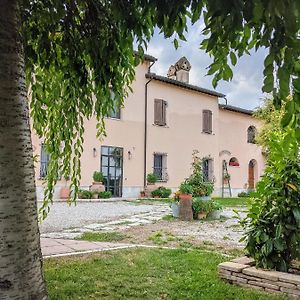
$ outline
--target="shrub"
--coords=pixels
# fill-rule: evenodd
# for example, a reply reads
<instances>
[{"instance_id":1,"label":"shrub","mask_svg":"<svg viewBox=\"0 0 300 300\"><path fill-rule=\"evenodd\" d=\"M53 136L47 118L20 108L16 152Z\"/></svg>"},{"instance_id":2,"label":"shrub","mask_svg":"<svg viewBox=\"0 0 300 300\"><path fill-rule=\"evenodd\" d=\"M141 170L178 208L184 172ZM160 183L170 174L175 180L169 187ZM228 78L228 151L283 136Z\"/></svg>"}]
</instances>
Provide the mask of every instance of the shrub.
<instances>
[{"instance_id":1,"label":"shrub","mask_svg":"<svg viewBox=\"0 0 300 300\"><path fill-rule=\"evenodd\" d=\"M249 192L247 192L243 191L243 192L238 193L238 197L249 197Z\"/></svg>"},{"instance_id":2,"label":"shrub","mask_svg":"<svg viewBox=\"0 0 300 300\"><path fill-rule=\"evenodd\" d=\"M149 173L147 176L147 183L150 184L154 184L156 183L158 179L157 175L153 174L154 173Z\"/></svg>"},{"instance_id":3,"label":"shrub","mask_svg":"<svg viewBox=\"0 0 300 300\"><path fill-rule=\"evenodd\" d=\"M192 193L193 197L195 197L208 196L212 194L214 187L213 183L205 181L203 174L202 163L203 165L203 159L201 159L198 155L198 151L194 150L193 155L192 169L192 173L188 179L185 182L192 186Z\"/></svg>"},{"instance_id":4,"label":"shrub","mask_svg":"<svg viewBox=\"0 0 300 300\"><path fill-rule=\"evenodd\" d=\"M103 182L104 178L103 173L98 171L95 171L93 174L93 178L94 182Z\"/></svg>"},{"instance_id":5,"label":"shrub","mask_svg":"<svg viewBox=\"0 0 300 300\"><path fill-rule=\"evenodd\" d=\"M299 145L292 129L287 129L287 132L277 133L271 131L268 143L268 149L267 166L263 177L256 187L256 191L246 219L241 222L246 228L244 239L246 242L246 248L249 253L255 260L258 267L287 271L293 259L300 259L300 237L299 233L300 229L300 183L299 185L300 170Z\"/></svg>"},{"instance_id":6,"label":"shrub","mask_svg":"<svg viewBox=\"0 0 300 300\"><path fill-rule=\"evenodd\" d=\"M91 199L93 195L93 193L91 191L85 190L79 190L78 194L78 198L81 199Z\"/></svg>"},{"instance_id":7,"label":"shrub","mask_svg":"<svg viewBox=\"0 0 300 300\"><path fill-rule=\"evenodd\" d=\"M111 198L112 194L110 191L103 191L98 193L98 198L103 199Z\"/></svg>"},{"instance_id":8,"label":"shrub","mask_svg":"<svg viewBox=\"0 0 300 300\"><path fill-rule=\"evenodd\" d=\"M183 194L190 194L190 196L193 192L193 189L192 185L188 184L190 183L184 182L183 184L182 182L179 188L179 191Z\"/></svg>"},{"instance_id":9,"label":"shrub","mask_svg":"<svg viewBox=\"0 0 300 300\"><path fill-rule=\"evenodd\" d=\"M159 188L151 192L152 197L165 198L169 198L169 196L170 196L172 192L171 189L170 189L163 187L159 187Z\"/></svg>"},{"instance_id":10,"label":"shrub","mask_svg":"<svg viewBox=\"0 0 300 300\"><path fill-rule=\"evenodd\" d=\"M209 201L202 200L198 198L193 198L192 205L193 215L194 219L197 219L200 212L204 212L208 214L209 213L213 210L213 201L211 200L207 200Z\"/></svg>"}]
</instances>

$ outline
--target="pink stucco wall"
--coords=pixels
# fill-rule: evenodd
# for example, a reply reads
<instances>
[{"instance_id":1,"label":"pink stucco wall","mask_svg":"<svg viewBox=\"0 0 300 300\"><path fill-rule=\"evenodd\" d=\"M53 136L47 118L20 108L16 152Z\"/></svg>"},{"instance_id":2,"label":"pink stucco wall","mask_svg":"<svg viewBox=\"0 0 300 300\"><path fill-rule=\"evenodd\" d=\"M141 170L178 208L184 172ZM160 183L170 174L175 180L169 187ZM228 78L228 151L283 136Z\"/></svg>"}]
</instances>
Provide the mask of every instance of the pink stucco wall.
<instances>
[{"instance_id":1,"label":"pink stucco wall","mask_svg":"<svg viewBox=\"0 0 300 300\"><path fill-rule=\"evenodd\" d=\"M237 157L240 163L240 167L228 167L231 178L231 184L236 193L246 187L248 172L248 164L251 159L255 159L257 163L256 168L256 181L262 173L264 163L260 147L254 144L247 144L247 128L251 125L259 126L258 122L248 115L236 112L232 112L219 108L217 97L154 80L148 84L147 163L147 173L153 172L153 154L157 152L167 154L167 165L168 181L158 184L176 189L183 180L189 176L193 150L198 150L203 157L210 156L213 160L213 166L215 182L215 194L219 194L221 185L223 159L228 161L231 156ZM132 83L133 93L126 100L121 112L121 120L107 118L105 122L107 135L100 140L96 140L96 119L86 120L84 150L82 157L82 177L81 184L82 188L88 188L92 181L92 175L95 170L100 170L101 145L122 147L124 152L123 169L123 193L124 197L138 196L144 185L144 120L145 98L145 84L148 80L145 76L150 62L146 62L136 68L136 80ZM164 99L167 103L167 125L163 127L154 125L154 98ZM205 108L212 111L213 119L213 134L202 133L202 112ZM39 156L41 141L33 134L34 153ZM42 180L39 179L39 163L36 162L36 176L38 191L41 191ZM220 155L221 150L228 150L231 155ZM65 184L61 181L58 186Z\"/></svg>"}]
</instances>

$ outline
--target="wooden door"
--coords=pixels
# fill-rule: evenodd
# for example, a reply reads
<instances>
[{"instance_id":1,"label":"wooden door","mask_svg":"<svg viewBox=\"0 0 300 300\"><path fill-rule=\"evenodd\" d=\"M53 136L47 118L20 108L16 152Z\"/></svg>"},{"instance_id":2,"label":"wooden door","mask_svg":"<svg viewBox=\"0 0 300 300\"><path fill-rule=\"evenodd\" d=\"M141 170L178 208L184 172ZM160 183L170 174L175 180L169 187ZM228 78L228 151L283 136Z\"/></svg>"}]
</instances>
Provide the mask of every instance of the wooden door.
<instances>
[{"instance_id":1,"label":"wooden door","mask_svg":"<svg viewBox=\"0 0 300 300\"><path fill-rule=\"evenodd\" d=\"M248 172L248 188L250 189L254 189L255 187L254 172L254 164L251 160L249 163Z\"/></svg>"}]
</instances>

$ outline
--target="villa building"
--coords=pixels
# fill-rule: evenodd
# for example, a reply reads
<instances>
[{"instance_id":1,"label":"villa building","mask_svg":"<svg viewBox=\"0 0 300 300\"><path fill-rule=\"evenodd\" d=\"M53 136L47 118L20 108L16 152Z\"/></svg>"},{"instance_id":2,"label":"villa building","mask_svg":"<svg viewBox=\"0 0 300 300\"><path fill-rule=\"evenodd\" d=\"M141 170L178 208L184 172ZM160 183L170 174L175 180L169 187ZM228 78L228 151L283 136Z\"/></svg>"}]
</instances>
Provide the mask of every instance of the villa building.
<instances>
[{"instance_id":1,"label":"villa building","mask_svg":"<svg viewBox=\"0 0 300 300\"><path fill-rule=\"evenodd\" d=\"M255 132L260 125L258 121L252 117L252 111L247 110L220 103L225 101L218 101L226 96L220 93L189 84L189 72L192 66L184 56L175 65L170 67L167 77L159 76L151 72L151 67L157 59L149 55L145 55L145 59L143 63L136 67L136 78L132 85L133 92L126 100L123 108L117 109L105 120L107 136L100 141L96 137L96 119L86 120L85 131L84 151L82 157L82 171L81 188L88 189L92 182L93 171L102 171L105 177L106 189L110 190L115 197L138 197L146 183L146 174L154 172L159 178L158 186L164 186L176 190L181 182L190 175L193 150L198 150L201 157L205 158L203 168L207 179L214 182L215 189L214 194L219 196L222 192L224 161L230 176L230 182L233 195L250 188L254 188L264 169L264 159L261 148L254 142ZM47 164L49 157L44 151L42 141L33 134L34 153L40 157L36 165L36 177L38 197L42 197L42 183L47 171ZM63 181L58 183L56 194L58 198L60 186L66 185Z\"/></svg>"}]
</instances>

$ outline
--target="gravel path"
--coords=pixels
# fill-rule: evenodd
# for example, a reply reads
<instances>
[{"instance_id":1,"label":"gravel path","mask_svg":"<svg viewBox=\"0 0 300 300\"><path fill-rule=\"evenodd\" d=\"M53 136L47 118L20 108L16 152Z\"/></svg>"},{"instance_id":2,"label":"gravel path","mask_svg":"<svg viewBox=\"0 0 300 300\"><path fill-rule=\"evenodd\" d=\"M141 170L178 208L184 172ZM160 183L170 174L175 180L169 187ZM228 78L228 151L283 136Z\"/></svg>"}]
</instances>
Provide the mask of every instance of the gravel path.
<instances>
[{"instance_id":1,"label":"gravel path","mask_svg":"<svg viewBox=\"0 0 300 300\"><path fill-rule=\"evenodd\" d=\"M66 203L54 202L47 217L40 226L41 233L55 232L62 231L69 228L82 227L91 224L104 222L104 221L117 219L122 216L127 216L153 211L162 207L159 205L152 205L143 204L135 205L135 204L123 201L116 201L112 202L78 202L76 206L72 205L70 206Z\"/></svg>"}]
</instances>

